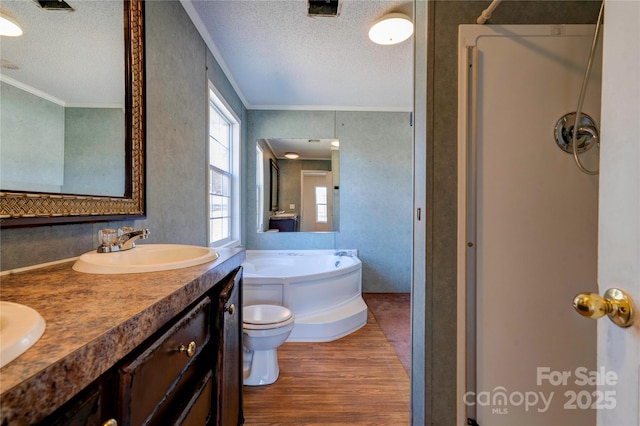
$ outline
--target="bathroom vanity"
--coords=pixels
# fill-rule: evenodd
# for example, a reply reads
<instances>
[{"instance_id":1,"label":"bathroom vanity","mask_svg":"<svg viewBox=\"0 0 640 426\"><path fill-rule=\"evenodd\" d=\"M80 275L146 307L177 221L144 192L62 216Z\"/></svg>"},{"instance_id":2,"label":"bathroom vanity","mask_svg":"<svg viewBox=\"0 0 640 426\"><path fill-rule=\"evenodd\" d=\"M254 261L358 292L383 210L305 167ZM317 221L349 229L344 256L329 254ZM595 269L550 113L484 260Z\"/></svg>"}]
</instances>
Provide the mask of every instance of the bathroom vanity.
<instances>
[{"instance_id":1,"label":"bathroom vanity","mask_svg":"<svg viewBox=\"0 0 640 426\"><path fill-rule=\"evenodd\" d=\"M274 215L269 218L269 229L274 230L276 229L280 232L298 232L300 228L298 215L294 213L283 213L285 214Z\"/></svg>"},{"instance_id":2,"label":"bathroom vanity","mask_svg":"<svg viewBox=\"0 0 640 426\"><path fill-rule=\"evenodd\" d=\"M194 425L242 425L242 327L241 290L243 249L220 250L220 257L213 263L174 270L141 274L101 275L79 273L71 269L71 262L2 277L2 299L24 304L37 310L45 319L47 327L39 342L0 370L1 404L0 424L93 425L183 424Z\"/></svg>"}]
</instances>

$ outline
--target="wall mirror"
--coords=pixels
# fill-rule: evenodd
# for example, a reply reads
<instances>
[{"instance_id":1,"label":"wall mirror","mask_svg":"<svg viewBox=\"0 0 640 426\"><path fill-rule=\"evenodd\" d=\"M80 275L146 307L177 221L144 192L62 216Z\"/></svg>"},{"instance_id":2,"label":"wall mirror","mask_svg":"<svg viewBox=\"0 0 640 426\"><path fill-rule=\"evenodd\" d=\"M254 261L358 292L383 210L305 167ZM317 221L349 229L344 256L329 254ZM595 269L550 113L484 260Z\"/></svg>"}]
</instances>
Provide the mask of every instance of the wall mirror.
<instances>
[{"instance_id":1,"label":"wall mirror","mask_svg":"<svg viewBox=\"0 0 640 426\"><path fill-rule=\"evenodd\" d=\"M270 138L258 140L258 144L263 154L263 164L258 164L256 172L258 176L263 172L264 190L264 197L258 197L258 206L259 223L263 224L259 232L334 232L339 230L339 179L340 175L339 148L339 139L298 139Z\"/></svg>"},{"instance_id":2,"label":"wall mirror","mask_svg":"<svg viewBox=\"0 0 640 426\"><path fill-rule=\"evenodd\" d=\"M144 216L144 54L143 5L142 0L97 2L90 0L58 2L4 0L1 8L23 27L24 35L17 37L3 37L0 82L2 86L2 114L0 124L3 137L0 160L0 219L2 227L24 226L138 218Z\"/></svg>"}]
</instances>

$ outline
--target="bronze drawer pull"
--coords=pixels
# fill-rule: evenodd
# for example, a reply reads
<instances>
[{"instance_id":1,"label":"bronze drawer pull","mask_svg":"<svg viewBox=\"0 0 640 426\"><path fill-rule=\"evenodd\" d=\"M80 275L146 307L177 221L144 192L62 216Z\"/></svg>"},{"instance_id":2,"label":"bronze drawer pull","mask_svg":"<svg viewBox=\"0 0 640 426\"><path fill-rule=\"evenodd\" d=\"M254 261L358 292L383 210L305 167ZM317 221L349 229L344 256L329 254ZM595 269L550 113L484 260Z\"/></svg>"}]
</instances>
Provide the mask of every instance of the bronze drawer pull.
<instances>
[{"instance_id":1,"label":"bronze drawer pull","mask_svg":"<svg viewBox=\"0 0 640 426\"><path fill-rule=\"evenodd\" d=\"M195 341L191 341L187 346L183 345L180 345L179 350L179 352L186 352L187 357L192 357L195 353L197 347Z\"/></svg>"}]
</instances>

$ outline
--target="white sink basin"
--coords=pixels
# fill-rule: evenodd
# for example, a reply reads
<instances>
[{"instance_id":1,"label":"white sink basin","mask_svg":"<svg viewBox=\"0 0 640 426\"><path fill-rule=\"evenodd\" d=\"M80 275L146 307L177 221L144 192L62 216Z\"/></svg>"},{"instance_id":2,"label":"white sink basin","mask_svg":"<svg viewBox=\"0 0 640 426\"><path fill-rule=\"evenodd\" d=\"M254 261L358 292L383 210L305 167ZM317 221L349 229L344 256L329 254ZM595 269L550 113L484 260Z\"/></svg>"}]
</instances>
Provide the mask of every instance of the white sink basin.
<instances>
[{"instance_id":1,"label":"white sink basin","mask_svg":"<svg viewBox=\"0 0 640 426\"><path fill-rule=\"evenodd\" d=\"M0 301L0 368L13 360L19 356L32 346L42 335L45 329L45 321L39 313L30 307L12 302Z\"/></svg>"},{"instance_id":2,"label":"white sink basin","mask_svg":"<svg viewBox=\"0 0 640 426\"><path fill-rule=\"evenodd\" d=\"M130 250L110 253L99 253L94 251L83 254L74 264L72 268L77 271L94 274L122 274L151 272L184 268L214 261L218 258L218 253L213 249L199 246L172 244L141 244Z\"/></svg>"}]
</instances>

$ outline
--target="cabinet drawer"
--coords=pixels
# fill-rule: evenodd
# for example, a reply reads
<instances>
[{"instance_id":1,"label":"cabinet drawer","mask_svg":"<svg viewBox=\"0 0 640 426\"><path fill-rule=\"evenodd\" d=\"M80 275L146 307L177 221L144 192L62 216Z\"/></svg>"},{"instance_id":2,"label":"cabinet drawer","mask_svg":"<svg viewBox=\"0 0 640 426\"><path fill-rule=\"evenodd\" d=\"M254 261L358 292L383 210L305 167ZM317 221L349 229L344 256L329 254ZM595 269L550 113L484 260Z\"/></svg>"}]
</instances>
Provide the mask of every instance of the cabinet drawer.
<instances>
[{"instance_id":1,"label":"cabinet drawer","mask_svg":"<svg viewBox=\"0 0 640 426\"><path fill-rule=\"evenodd\" d=\"M210 338L210 298L204 298L201 302L183 315L163 334L148 344L143 352L122 366L119 373L120 417L125 425L135 425L144 424L161 404L166 406L171 401L164 401L172 388L176 386L187 369L195 362Z\"/></svg>"}]
</instances>

